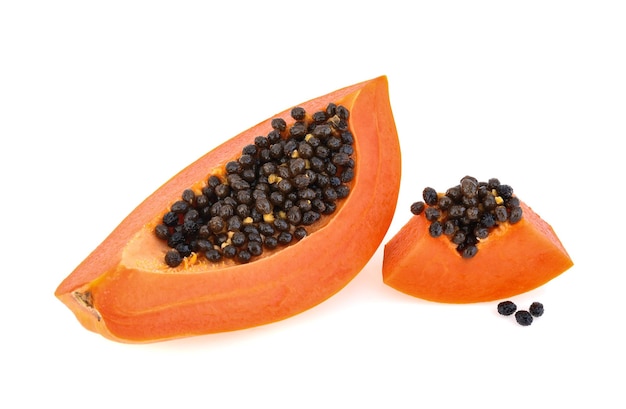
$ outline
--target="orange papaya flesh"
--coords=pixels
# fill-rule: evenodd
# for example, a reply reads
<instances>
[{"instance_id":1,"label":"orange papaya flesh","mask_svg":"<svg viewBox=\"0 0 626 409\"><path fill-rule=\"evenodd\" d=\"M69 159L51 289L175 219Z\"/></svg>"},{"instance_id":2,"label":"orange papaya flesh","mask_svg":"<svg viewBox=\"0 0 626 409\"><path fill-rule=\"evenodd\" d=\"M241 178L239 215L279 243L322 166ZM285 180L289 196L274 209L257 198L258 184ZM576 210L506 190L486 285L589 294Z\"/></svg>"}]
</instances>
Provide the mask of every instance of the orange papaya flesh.
<instances>
[{"instance_id":1,"label":"orange papaya flesh","mask_svg":"<svg viewBox=\"0 0 626 409\"><path fill-rule=\"evenodd\" d=\"M490 233L489 237L479 244L480 249L473 258L463 258L449 239L445 237L432 237L429 233L429 222L423 213L412 217L385 246L383 262L383 281L392 288L415 297L431 301L447 303L470 303L491 301L511 297L534 289L546 283L571 267L573 262L551 226L520 200L523 216L516 224L504 223Z\"/></svg>"},{"instance_id":2,"label":"orange papaya flesh","mask_svg":"<svg viewBox=\"0 0 626 409\"><path fill-rule=\"evenodd\" d=\"M354 137L354 177L350 184L350 194L338 204L335 212L323 218L309 229L309 235L296 243L262 255L247 264L226 262L214 263L191 256L174 269L165 265L164 256L169 247L155 235L154 229L185 188L200 189L210 175L223 173L227 162L239 156L243 147L271 130L271 119L279 117L289 122L289 108L227 141L181 171L141 203L112 232L57 288L55 294L74 314L84 327L114 341L132 343L153 342L195 335L237 330L275 322L302 312L322 302L342 289L367 263L383 240L395 211L400 181L401 159L397 133L389 100L387 79L383 76L341 89L298 105L308 112L324 109L330 102L345 106L350 112L350 130Z\"/></svg>"}]
</instances>

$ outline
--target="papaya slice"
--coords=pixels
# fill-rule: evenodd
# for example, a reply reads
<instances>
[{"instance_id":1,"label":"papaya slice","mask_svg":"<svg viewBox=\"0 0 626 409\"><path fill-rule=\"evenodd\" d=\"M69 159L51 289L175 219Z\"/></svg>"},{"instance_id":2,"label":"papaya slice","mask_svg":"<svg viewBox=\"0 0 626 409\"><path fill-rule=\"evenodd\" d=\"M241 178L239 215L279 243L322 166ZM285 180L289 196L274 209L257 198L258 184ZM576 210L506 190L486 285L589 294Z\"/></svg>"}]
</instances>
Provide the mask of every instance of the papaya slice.
<instances>
[{"instance_id":1,"label":"papaya slice","mask_svg":"<svg viewBox=\"0 0 626 409\"><path fill-rule=\"evenodd\" d=\"M264 121L210 151L169 180L131 212L112 232L57 288L55 294L74 314L84 327L112 340L130 343L153 342L189 336L242 329L278 321L302 312L322 302L343 288L366 264L379 246L390 225L397 201L401 169L400 148L388 94L387 78L383 76L335 91L296 106L309 115L332 106L343 106L349 111L349 130L352 136L352 173L348 183L350 192L331 213L310 224L307 234L294 244L279 247L244 262L223 259L213 263L192 252L174 267L167 264L164 257L171 248L155 234L155 229L184 191L201 191L211 175L224 179L227 165L242 154L242 149L258 137L294 121L291 108Z\"/></svg>"},{"instance_id":2,"label":"papaya slice","mask_svg":"<svg viewBox=\"0 0 626 409\"><path fill-rule=\"evenodd\" d=\"M514 223L501 223L489 233L488 237L478 243L476 248L468 255L459 249L467 249L464 244L457 244L439 232L433 238L432 221L426 212L415 214L385 246L383 262L383 282L393 288L412 296L431 301L447 303L470 303L491 301L511 297L534 289L546 283L571 267L573 262L551 226L522 201L514 198L518 212L522 217Z\"/></svg>"}]
</instances>

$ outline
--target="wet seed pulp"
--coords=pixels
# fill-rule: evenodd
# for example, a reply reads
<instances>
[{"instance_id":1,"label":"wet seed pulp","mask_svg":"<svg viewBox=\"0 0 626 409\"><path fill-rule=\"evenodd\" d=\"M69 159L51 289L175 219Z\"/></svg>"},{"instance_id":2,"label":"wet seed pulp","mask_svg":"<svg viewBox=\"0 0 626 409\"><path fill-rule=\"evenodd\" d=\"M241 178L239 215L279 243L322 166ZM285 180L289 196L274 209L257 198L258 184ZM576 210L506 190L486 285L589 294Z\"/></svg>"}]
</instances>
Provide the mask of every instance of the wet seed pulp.
<instances>
[{"instance_id":1,"label":"wet seed pulp","mask_svg":"<svg viewBox=\"0 0 626 409\"><path fill-rule=\"evenodd\" d=\"M165 214L154 230L155 235L171 248L163 258L168 266L177 267L193 254L212 262L230 259L238 263L246 263L261 255L265 251L288 245L303 239L308 235L307 228L336 210L337 202L348 196L353 178L355 161L352 135L348 127L349 112L345 107L331 103L325 109L308 114L302 107L294 107L291 112L292 125L282 118L274 118L271 122L272 130L265 136L258 136L242 149L241 157L225 164L225 176L210 175L200 193L187 188Z\"/></svg>"},{"instance_id":2,"label":"wet seed pulp","mask_svg":"<svg viewBox=\"0 0 626 409\"><path fill-rule=\"evenodd\" d=\"M518 198L513 195L513 187L501 183L497 178L490 179L486 182L479 182L475 177L465 176L459 184L448 189L445 194L438 194L434 188L427 187L422 191L423 201L417 201L411 205L410 210L414 215L425 214L425 218L430 222L429 233L432 237L446 236L456 245L456 249L463 258L472 258L477 254L479 241L488 239L489 234L502 223L514 224L522 219L522 210Z\"/></svg>"}]
</instances>

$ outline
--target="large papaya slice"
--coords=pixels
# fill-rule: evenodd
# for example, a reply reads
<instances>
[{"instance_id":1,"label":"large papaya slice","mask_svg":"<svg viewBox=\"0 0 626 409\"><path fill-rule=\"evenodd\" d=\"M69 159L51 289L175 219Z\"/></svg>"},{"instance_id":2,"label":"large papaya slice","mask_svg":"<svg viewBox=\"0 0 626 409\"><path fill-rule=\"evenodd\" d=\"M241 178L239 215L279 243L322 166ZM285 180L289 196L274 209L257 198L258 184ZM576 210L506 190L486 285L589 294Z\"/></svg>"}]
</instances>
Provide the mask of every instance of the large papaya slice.
<instances>
[{"instance_id":1,"label":"large papaya slice","mask_svg":"<svg viewBox=\"0 0 626 409\"><path fill-rule=\"evenodd\" d=\"M424 190L425 200L431 202L432 208L420 201L420 209L385 246L383 264L383 281L389 286L407 294L430 301L450 303L469 303L491 301L511 297L534 289L546 283L571 267L573 262L551 226L522 201L513 195L509 185L502 185L503 189L489 186L486 182L480 182L487 186L484 199L477 193L470 198L460 198L460 184L439 195L431 187ZM475 178L465 177L462 182L467 181L470 186L476 182ZM463 204L454 207L454 199ZM475 213L469 216L470 209L476 209ZM490 183L499 183L498 179L492 179Z\"/></svg>"},{"instance_id":2,"label":"large papaya slice","mask_svg":"<svg viewBox=\"0 0 626 409\"><path fill-rule=\"evenodd\" d=\"M397 201L401 168L399 143L388 95L388 80L384 76L347 87L309 101L280 113L227 141L181 171L140 204L57 288L55 295L70 308L83 326L108 338L122 342L151 342L194 335L242 329L282 320L317 305L343 288L365 265L379 246L391 222ZM198 204L193 211L184 214L185 202ZM191 242L182 240L191 230L195 235ZM317 208L317 212L307 212L307 206ZM300 190L294 190L294 185L305 186ZM218 214L223 220L210 220ZM290 212L297 205L303 209ZM203 220L194 225L189 220Z\"/></svg>"}]
</instances>

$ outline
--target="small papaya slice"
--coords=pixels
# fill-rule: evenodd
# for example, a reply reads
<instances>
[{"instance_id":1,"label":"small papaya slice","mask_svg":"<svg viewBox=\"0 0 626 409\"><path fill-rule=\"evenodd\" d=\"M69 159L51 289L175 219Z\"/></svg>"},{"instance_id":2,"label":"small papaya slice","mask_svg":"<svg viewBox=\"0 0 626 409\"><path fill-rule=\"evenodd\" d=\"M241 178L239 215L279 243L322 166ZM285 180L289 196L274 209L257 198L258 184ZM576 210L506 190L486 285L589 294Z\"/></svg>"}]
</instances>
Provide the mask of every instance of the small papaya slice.
<instances>
[{"instance_id":1,"label":"small papaya slice","mask_svg":"<svg viewBox=\"0 0 626 409\"><path fill-rule=\"evenodd\" d=\"M449 303L470 303L491 301L511 297L534 289L546 283L571 267L573 262L551 226L522 201L514 197L516 212L514 223L504 222L497 225L484 240L473 240L470 246L450 240L441 230L445 230L433 216L424 211L412 217L385 246L383 262L383 281L392 288L415 297L431 301ZM446 195L439 194L439 199Z\"/></svg>"},{"instance_id":2,"label":"small papaya slice","mask_svg":"<svg viewBox=\"0 0 626 409\"><path fill-rule=\"evenodd\" d=\"M379 246L391 223L398 196L401 168L400 148L388 94L387 78L383 76L341 89L298 105L296 111L288 109L236 136L203 156L176 175L140 204L57 288L55 294L75 315L83 326L112 340L129 343L152 342L195 335L243 329L282 320L315 306L339 291L364 267ZM337 113L333 117L339 128L348 126L351 138L349 151L352 162L344 155L328 161L331 165L352 167L349 176L341 175L350 192L328 214L307 224L307 232L296 243L259 253L256 243L243 261L223 258L215 262L207 260L215 255L182 254L183 260L166 260L165 255L172 250L155 232L184 192L202 192L212 178L224 181L245 147L253 143L258 136L296 124L296 118L306 112L309 117L316 112L327 111L337 106ZM216 238L210 243L218 250L235 241L235 236L222 234L224 240ZM275 183L281 178L278 173L269 175L265 183ZM241 179L229 180L231 184L244 184ZM340 123L349 113L347 124Z\"/></svg>"}]
</instances>

